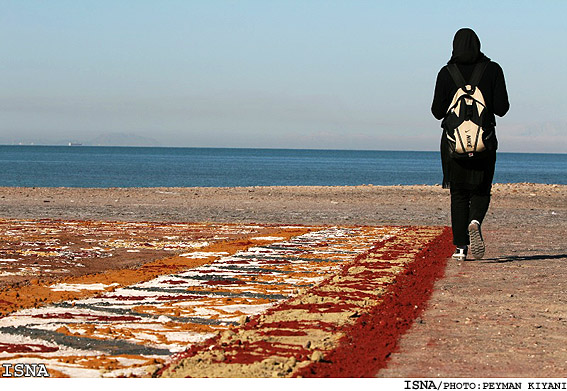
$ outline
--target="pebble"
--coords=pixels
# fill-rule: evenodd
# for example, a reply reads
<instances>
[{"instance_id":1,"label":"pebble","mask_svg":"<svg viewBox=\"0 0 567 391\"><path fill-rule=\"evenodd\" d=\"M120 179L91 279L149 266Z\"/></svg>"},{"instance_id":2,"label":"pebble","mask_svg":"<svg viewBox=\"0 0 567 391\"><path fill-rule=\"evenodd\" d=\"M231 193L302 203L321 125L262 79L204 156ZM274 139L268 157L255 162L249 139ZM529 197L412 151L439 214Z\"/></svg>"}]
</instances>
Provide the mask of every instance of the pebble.
<instances>
[{"instance_id":1,"label":"pebble","mask_svg":"<svg viewBox=\"0 0 567 391\"><path fill-rule=\"evenodd\" d=\"M311 361L317 362L322 361L323 357L323 355L321 351L315 350L312 354L310 358Z\"/></svg>"}]
</instances>

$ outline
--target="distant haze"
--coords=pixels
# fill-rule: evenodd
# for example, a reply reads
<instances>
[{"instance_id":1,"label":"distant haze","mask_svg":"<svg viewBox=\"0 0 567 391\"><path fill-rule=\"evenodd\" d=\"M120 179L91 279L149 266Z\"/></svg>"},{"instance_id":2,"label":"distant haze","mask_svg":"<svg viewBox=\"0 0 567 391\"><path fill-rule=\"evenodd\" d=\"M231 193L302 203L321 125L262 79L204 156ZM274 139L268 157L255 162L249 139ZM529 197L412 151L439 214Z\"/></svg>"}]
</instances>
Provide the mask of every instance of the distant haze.
<instances>
[{"instance_id":1,"label":"distant haze","mask_svg":"<svg viewBox=\"0 0 567 391\"><path fill-rule=\"evenodd\" d=\"M563 98L567 87L566 69L567 1L480 1L470 2L287 0L261 1L179 0L141 1L6 0L0 6L0 30L2 54L0 64L0 144L64 144L211 147L240 147L408 150L437 150L440 136L439 122L432 117L430 108L436 74L450 57L453 34L461 27L472 27L481 39L483 52L503 67L510 95L511 112L497 122L501 151L567 153L567 101Z\"/></svg>"},{"instance_id":2,"label":"distant haze","mask_svg":"<svg viewBox=\"0 0 567 391\"><path fill-rule=\"evenodd\" d=\"M161 146L160 142L153 138L140 136L135 134L113 133L106 133L98 136L90 140L86 140L84 144L94 146Z\"/></svg>"}]
</instances>

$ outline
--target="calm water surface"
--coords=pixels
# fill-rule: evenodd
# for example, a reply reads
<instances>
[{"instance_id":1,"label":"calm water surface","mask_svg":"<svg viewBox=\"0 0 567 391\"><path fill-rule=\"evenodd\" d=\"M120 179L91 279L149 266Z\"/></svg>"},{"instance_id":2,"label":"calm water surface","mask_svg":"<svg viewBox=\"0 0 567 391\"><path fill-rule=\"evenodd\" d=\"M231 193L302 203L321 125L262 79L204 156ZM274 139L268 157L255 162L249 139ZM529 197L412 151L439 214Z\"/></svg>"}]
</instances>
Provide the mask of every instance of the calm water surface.
<instances>
[{"instance_id":1,"label":"calm water surface","mask_svg":"<svg viewBox=\"0 0 567 391\"><path fill-rule=\"evenodd\" d=\"M364 184L385 185L438 184L441 180L441 167L438 152L318 150L258 149L106 147L67 146L0 146L0 186L57 187L183 187L199 186L214 187L239 186L297 185L357 185ZM495 178L495 182L506 183L526 182L567 184L567 154L541 154L499 153Z\"/></svg>"}]
</instances>

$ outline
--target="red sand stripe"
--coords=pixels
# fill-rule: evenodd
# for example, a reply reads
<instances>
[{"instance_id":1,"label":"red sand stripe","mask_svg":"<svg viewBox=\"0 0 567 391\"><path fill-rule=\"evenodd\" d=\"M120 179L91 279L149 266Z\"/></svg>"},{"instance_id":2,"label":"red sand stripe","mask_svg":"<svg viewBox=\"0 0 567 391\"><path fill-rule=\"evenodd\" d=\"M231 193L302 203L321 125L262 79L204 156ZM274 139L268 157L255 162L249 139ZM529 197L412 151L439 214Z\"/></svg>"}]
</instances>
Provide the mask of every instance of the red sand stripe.
<instances>
[{"instance_id":1,"label":"red sand stripe","mask_svg":"<svg viewBox=\"0 0 567 391\"><path fill-rule=\"evenodd\" d=\"M314 362L296 372L294 376L313 377L346 377L350 378L359 377L373 377L380 369L385 367L390 356L397 348L399 338L410 328L413 322L424 310L428 301L432 294L435 281L443 275L448 258L451 254L452 248L450 244L452 240L450 229L446 227L442 234L420 251L416 258L404 272L397 277L395 283L388 286L388 292L383 295L384 301L369 312L362 314L356 323L339 342L339 346L325 356L325 361Z\"/></svg>"},{"instance_id":2,"label":"red sand stripe","mask_svg":"<svg viewBox=\"0 0 567 391\"><path fill-rule=\"evenodd\" d=\"M293 298L252 319L233 332L232 336L218 336L201 344L194 345L186 351L177 355L171 363L160 370L154 376L186 376L255 377L259 376L296 377L367 377L375 375L379 369L384 367L390 354L395 350L399 339L423 310L432 293L435 280L442 276L447 260L452 250L450 228L438 229L438 233L427 239L431 232L425 227L406 227L401 234L378 243L369 251L358 256L336 276L328 278L307 293L316 300L297 300ZM307 335L318 330L323 331L328 335L343 336L335 343L328 341L315 347L287 340L286 337L299 337ZM298 312L299 319L273 322L274 314ZM408 256L412 258L400 272L393 272L392 267ZM342 318L330 323L325 321L324 313L343 314ZM262 368L259 372L252 372L258 365ZM408 251L411 245L420 247ZM379 297L378 303L368 305ZM334 286L342 289L328 289ZM345 316L353 320L347 322ZM334 346L327 349L328 343ZM196 371L196 365L202 369ZM383 275L390 278L381 279Z\"/></svg>"}]
</instances>

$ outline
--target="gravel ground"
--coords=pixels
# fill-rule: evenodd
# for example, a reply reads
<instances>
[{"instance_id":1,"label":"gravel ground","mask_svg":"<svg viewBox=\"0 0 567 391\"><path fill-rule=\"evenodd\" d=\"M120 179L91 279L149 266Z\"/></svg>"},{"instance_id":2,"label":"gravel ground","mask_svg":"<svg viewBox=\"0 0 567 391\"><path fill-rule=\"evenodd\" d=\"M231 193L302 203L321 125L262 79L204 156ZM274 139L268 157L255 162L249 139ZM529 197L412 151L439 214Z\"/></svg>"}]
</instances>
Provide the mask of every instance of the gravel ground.
<instances>
[{"instance_id":1,"label":"gravel ground","mask_svg":"<svg viewBox=\"0 0 567 391\"><path fill-rule=\"evenodd\" d=\"M483 228L487 249L485 260L449 263L444 278L438 281L428 308L407 334L401 339L398 351L392 355L388 367L376 375L383 377L564 377L567 369L567 271L565 267L567 259L567 185L496 184L493 191L493 201ZM114 189L38 188L0 188L0 218L115 220L133 221L240 222L296 224L387 225L450 225L448 192L437 186L357 186L353 187L260 187L238 188L156 188Z\"/></svg>"}]
</instances>

